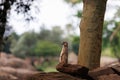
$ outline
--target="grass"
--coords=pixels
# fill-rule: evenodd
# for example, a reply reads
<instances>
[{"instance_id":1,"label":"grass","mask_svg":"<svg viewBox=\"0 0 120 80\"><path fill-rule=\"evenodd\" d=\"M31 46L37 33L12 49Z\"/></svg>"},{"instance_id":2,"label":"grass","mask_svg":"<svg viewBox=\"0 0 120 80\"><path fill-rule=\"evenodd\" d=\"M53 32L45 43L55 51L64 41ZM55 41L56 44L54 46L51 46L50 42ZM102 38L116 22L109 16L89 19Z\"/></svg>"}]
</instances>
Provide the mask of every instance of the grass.
<instances>
[{"instance_id":1,"label":"grass","mask_svg":"<svg viewBox=\"0 0 120 80\"><path fill-rule=\"evenodd\" d=\"M57 64L57 61L47 61L49 62L44 62L43 64L35 66L35 67L38 71L51 72L56 72L56 68L55 68Z\"/></svg>"},{"instance_id":2,"label":"grass","mask_svg":"<svg viewBox=\"0 0 120 80\"><path fill-rule=\"evenodd\" d=\"M48 67L43 71L46 72L57 72L56 68L54 67Z\"/></svg>"},{"instance_id":3,"label":"grass","mask_svg":"<svg viewBox=\"0 0 120 80\"><path fill-rule=\"evenodd\" d=\"M102 56L104 56L115 57L110 48L109 47L107 48L106 49L102 51Z\"/></svg>"}]
</instances>

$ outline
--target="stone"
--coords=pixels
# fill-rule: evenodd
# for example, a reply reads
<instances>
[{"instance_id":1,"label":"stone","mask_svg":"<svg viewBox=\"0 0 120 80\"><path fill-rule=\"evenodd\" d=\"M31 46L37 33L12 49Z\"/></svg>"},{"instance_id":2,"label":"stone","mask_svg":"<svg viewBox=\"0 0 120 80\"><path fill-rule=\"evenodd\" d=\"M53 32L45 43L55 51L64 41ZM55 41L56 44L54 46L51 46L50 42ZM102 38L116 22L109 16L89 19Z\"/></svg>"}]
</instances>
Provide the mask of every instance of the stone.
<instances>
[{"instance_id":1,"label":"stone","mask_svg":"<svg viewBox=\"0 0 120 80\"><path fill-rule=\"evenodd\" d=\"M74 75L84 76L88 74L89 69L85 67L79 65L71 64L64 64L66 65L62 64L58 64L56 67L56 69L60 72L69 74Z\"/></svg>"},{"instance_id":2,"label":"stone","mask_svg":"<svg viewBox=\"0 0 120 80\"><path fill-rule=\"evenodd\" d=\"M96 80L97 80L97 77L100 76L104 75L115 74L115 73L112 69L111 67L101 67L99 68L98 68L88 72L89 76Z\"/></svg>"},{"instance_id":3,"label":"stone","mask_svg":"<svg viewBox=\"0 0 120 80\"><path fill-rule=\"evenodd\" d=\"M111 67L116 73L116 74L120 75L120 63L119 65L115 65Z\"/></svg>"}]
</instances>

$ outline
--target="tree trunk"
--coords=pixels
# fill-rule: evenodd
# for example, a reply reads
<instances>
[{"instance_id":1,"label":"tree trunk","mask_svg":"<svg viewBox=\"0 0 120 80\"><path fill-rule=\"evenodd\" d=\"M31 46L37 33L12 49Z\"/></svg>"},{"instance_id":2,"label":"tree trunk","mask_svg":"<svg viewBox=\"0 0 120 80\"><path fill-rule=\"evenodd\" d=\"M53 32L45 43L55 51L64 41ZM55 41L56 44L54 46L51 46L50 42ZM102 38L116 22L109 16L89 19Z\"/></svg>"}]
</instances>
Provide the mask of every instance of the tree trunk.
<instances>
[{"instance_id":1,"label":"tree trunk","mask_svg":"<svg viewBox=\"0 0 120 80\"><path fill-rule=\"evenodd\" d=\"M7 1L2 1L0 4L0 52L2 52L3 46L3 36L5 31L5 27L7 22L7 12L10 8L10 4L9 0L5 0ZM1 8L2 6L3 8L4 9ZM2 4L2 2L3 2L3 3Z\"/></svg>"},{"instance_id":2,"label":"tree trunk","mask_svg":"<svg viewBox=\"0 0 120 80\"><path fill-rule=\"evenodd\" d=\"M2 52L3 48L3 35L5 30L4 26L3 29L1 25L0 26L0 52Z\"/></svg>"},{"instance_id":3,"label":"tree trunk","mask_svg":"<svg viewBox=\"0 0 120 80\"><path fill-rule=\"evenodd\" d=\"M79 52L78 59L78 64L79 64L83 66L90 68L88 69L93 69L99 67L100 65L101 48L102 40L102 31L103 27L104 15L106 7L106 4L107 0L83 0L84 6L83 10L82 19L80 25L80 33L81 31L80 42Z\"/></svg>"}]
</instances>

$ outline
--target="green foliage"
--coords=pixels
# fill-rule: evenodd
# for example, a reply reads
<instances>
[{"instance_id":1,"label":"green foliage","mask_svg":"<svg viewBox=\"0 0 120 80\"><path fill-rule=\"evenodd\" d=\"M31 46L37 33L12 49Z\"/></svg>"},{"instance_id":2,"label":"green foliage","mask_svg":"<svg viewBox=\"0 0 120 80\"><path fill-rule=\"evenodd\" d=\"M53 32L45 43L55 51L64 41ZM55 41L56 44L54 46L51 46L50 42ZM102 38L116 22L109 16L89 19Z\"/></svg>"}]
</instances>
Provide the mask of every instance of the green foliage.
<instances>
[{"instance_id":1,"label":"green foliage","mask_svg":"<svg viewBox=\"0 0 120 80\"><path fill-rule=\"evenodd\" d=\"M79 43L80 41L79 36L74 36L73 39L72 44L72 48L75 53L78 54L79 47Z\"/></svg>"},{"instance_id":2,"label":"green foliage","mask_svg":"<svg viewBox=\"0 0 120 80\"><path fill-rule=\"evenodd\" d=\"M33 32L27 32L25 33L21 36L16 44L17 45L14 45L11 49L11 50L16 56L21 57L25 57L27 55L32 55L33 53L33 49L36 43L37 39L36 34Z\"/></svg>"},{"instance_id":3,"label":"green foliage","mask_svg":"<svg viewBox=\"0 0 120 80\"><path fill-rule=\"evenodd\" d=\"M11 52L10 48L16 45L16 43L19 37L14 31L11 35L12 36L10 36L5 40L4 41L4 45L3 52L10 53L11 53Z\"/></svg>"},{"instance_id":4,"label":"green foliage","mask_svg":"<svg viewBox=\"0 0 120 80\"><path fill-rule=\"evenodd\" d=\"M110 20L112 21L106 21L104 22L103 35L103 36L102 51L103 49L102 53L103 51L105 55L109 53L105 53L106 51L110 53L112 53L111 56L115 55L113 56L120 58L120 52L119 54L120 50L119 48L120 46L120 33L119 29L120 31L119 25L120 27L120 23L114 20ZM110 26L115 26L113 28Z\"/></svg>"},{"instance_id":5,"label":"green foliage","mask_svg":"<svg viewBox=\"0 0 120 80\"><path fill-rule=\"evenodd\" d=\"M66 2L72 4L72 7L77 7L75 6L83 1L81 0L63 0ZM77 8L77 13L74 15L72 16L75 16L79 18L83 17L82 16L82 10L78 9Z\"/></svg>"},{"instance_id":6,"label":"green foliage","mask_svg":"<svg viewBox=\"0 0 120 80\"><path fill-rule=\"evenodd\" d=\"M112 51L116 57L120 59L120 31L115 32L117 33L113 32L112 34L115 34L113 40L112 38L111 45ZM118 25L117 29L119 27ZM120 29L119 28L119 30L120 30Z\"/></svg>"},{"instance_id":7,"label":"green foliage","mask_svg":"<svg viewBox=\"0 0 120 80\"><path fill-rule=\"evenodd\" d=\"M75 16L79 18L83 17L82 16L82 11L80 10L78 10L76 15Z\"/></svg>"},{"instance_id":8,"label":"green foliage","mask_svg":"<svg viewBox=\"0 0 120 80\"><path fill-rule=\"evenodd\" d=\"M10 48L11 43L10 40L5 42L4 40L4 45L3 52L10 53L11 53Z\"/></svg>"},{"instance_id":9,"label":"green foliage","mask_svg":"<svg viewBox=\"0 0 120 80\"><path fill-rule=\"evenodd\" d=\"M55 66L57 65L57 61L56 61L50 60L52 61L44 62L44 63L40 65L36 65L35 68L39 71L49 72L53 71L56 72Z\"/></svg>"},{"instance_id":10,"label":"green foliage","mask_svg":"<svg viewBox=\"0 0 120 80\"><path fill-rule=\"evenodd\" d=\"M14 32L13 37L12 39L11 37L11 45L10 43L11 51L12 53L19 57L22 57L23 58L27 56L57 56L60 51L60 46L59 46L61 42L62 40L63 42L62 34L63 32L60 27L56 26L55 28L54 26L52 30L44 29L46 28L41 28L41 31L38 33L36 33L33 31L26 32L19 36L17 36Z\"/></svg>"},{"instance_id":11,"label":"green foliage","mask_svg":"<svg viewBox=\"0 0 120 80\"><path fill-rule=\"evenodd\" d=\"M50 37L51 31L47 29L43 26L43 27L40 28L40 32L38 34L38 38L44 40L48 40Z\"/></svg>"},{"instance_id":12,"label":"green foliage","mask_svg":"<svg viewBox=\"0 0 120 80\"><path fill-rule=\"evenodd\" d=\"M74 5L81 2L83 0L64 0L68 3L72 3Z\"/></svg>"},{"instance_id":13,"label":"green foliage","mask_svg":"<svg viewBox=\"0 0 120 80\"><path fill-rule=\"evenodd\" d=\"M44 26L41 28L39 35L38 33L39 40L40 39L53 42L60 44L63 38L62 39L63 30L58 26L54 26L52 29L52 30L45 29Z\"/></svg>"},{"instance_id":14,"label":"green foliage","mask_svg":"<svg viewBox=\"0 0 120 80\"><path fill-rule=\"evenodd\" d=\"M109 39L112 32L112 31L108 29L109 22L107 21L105 21L104 24L103 29L102 42L102 48L103 50L110 46L110 42Z\"/></svg>"},{"instance_id":15,"label":"green foliage","mask_svg":"<svg viewBox=\"0 0 120 80\"><path fill-rule=\"evenodd\" d=\"M55 42L59 44L61 44L61 42L63 39L62 34L63 36L63 29L62 31L61 27L57 26L55 26L52 28L50 41Z\"/></svg>"},{"instance_id":16,"label":"green foliage","mask_svg":"<svg viewBox=\"0 0 120 80\"><path fill-rule=\"evenodd\" d=\"M60 50L60 46L57 44L47 41L38 41L35 47L35 55L38 56L57 56L59 54Z\"/></svg>"},{"instance_id":17,"label":"green foliage","mask_svg":"<svg viewBox=\"0 0 120 80\"><path fill-rule=\"evenodd\" d=\"M120 20L120 7L118 7L117 12L115 14L114 18L119 18Z\"/></svg>"}]
</instances>

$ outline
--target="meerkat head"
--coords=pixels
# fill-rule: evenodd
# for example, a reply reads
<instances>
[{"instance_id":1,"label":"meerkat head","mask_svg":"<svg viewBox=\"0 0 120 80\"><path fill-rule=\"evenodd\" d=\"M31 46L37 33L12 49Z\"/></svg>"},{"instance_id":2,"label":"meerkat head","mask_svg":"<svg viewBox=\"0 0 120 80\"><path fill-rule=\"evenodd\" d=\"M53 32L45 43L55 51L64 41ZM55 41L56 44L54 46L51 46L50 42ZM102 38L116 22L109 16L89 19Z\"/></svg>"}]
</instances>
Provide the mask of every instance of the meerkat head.
<instances>
[{"instance_id":1,"label":"meerkat head","mask_svg":"<svg viewBox=\"0 0 120 80\"><path fill-rule=\"evenodd\" d=\"M61 44L67 47L68 45L68 43L66 42L64 42Z\"/></svg>"}]
</instances>

